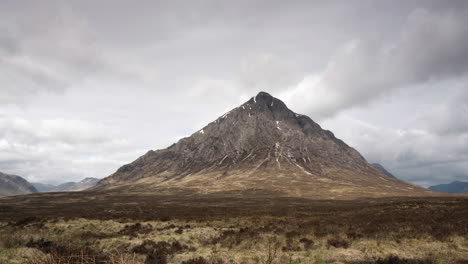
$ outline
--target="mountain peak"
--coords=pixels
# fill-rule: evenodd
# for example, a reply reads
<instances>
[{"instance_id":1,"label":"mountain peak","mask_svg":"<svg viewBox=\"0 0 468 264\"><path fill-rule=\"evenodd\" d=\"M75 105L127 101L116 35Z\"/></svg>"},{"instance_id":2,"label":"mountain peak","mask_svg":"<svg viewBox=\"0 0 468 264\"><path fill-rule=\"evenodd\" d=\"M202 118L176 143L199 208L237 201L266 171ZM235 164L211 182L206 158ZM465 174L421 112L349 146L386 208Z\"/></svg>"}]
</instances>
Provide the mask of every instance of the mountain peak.
<instances>
[{"instance_id":1,"label":"mountain peak","mask_svg":"<svg viewBox=\"0 0 468 264\"><path fill-rule=\"evenodd\" d=\"M250 99L255 103L263 103L268 104L272 102L275 98L268 93L266 92L261 91L255 96Z\"/></svg>"},{"instance_id":2,"label":"mountain peak","mask_svg":"<svg viewBox=\"0 0 468 264\"><path fill-rule=\"evenodd\" d=\"M253 97L240 107L244 106L244 109L248 105L250 110L262 112L262 111L277 112L287 112L291 114L289 117L292 117L293 112L279 99L274 97L271 95L265 92L260 92L255 96Z\"/></svg>"},{"instance_id":3,"label":"mountain peak","mask_svg":"<svg viewBox=\"0 0 468 264\"><path fill-rule=\"evenodd\" d=\"M123 187L133 189L164 188L197 190L201 192L210 192L255 189L260 189L297 196L334 196L333 192L355 193L368 186L377 186L372 190L373 194L383 186L395 186L397 192L412 192L415 187L387 177L377 171L355 150L334 136L330 131L324 130L309 117L294 113L280 100L265 92L260 92L243 104L226 113L196 132L165 149L150 151L133 162L118 169L116 173L100 181L96 187L96 190ZM332 194L326 194L323 190L329 190ZM388 194L396 190L386 190Z\"/></svg>"},{"instance_id":4,"label":"mountain peak","mask_svg":"<svg viewBox=\"0 0 468 264\"><path fill-rule=\"evenodd\" d=\"M85 178L84 179L80 181L80 183L91 182L96 182L100 180L97 178L91 177L87 177Z\"/></svg>"}]
</instances>

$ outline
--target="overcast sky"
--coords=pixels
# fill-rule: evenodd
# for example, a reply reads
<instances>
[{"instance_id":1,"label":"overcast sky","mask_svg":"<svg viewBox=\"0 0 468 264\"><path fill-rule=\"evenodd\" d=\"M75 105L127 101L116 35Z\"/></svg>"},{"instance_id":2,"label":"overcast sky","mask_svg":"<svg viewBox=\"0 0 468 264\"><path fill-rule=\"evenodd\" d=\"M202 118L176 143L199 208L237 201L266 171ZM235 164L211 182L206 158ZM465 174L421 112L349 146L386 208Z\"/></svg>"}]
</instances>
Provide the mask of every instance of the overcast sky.
<instances>
[{"instance_id":1,"label":"overcast sky","mask_svg":"<svg viewBox=\"0 0 468 264\"><path fill-rule=\"evenodd\" d=\"M1 0L0 9L0 171L20 175L33 182L57 183L91 177L102 178L151 149L165 148L181 137L189 135L231 108L236 106L263 90L283 100L293 111L307 115L363 154L368 161L380 163L399 178L424 186L468 179L468 1L348 1L201 1L122 1L118 0L42 1Z\"/></svg>"}]
</instances>

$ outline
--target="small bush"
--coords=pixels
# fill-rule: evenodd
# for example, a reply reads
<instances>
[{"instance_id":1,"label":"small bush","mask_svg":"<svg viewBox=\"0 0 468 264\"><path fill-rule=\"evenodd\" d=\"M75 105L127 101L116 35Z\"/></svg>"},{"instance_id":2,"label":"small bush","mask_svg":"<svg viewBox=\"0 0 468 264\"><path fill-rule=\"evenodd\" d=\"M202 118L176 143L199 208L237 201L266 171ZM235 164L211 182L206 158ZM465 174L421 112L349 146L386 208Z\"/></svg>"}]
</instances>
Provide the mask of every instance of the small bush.
<instances>
[{"instance_id":1,"label":"small bush","mask_svg":"<svg viewBox=\"0 0 468 264\"><path fill-rule=\"evenodd\" d=\"M111 238L116 236L116 234L110 234L98 232L84 231L86 232L81 233L76 235L76 238L82 241L89 240L93 240L91 241L102 239Z\"/></svg>"},{"instance_id":2,"label":"small bush","mask_svg":"<svg viewBox=\"0 0 468 264\"><path fill-rule=\"evenodd\" d=\"M286 241L286 245L282 247L282 251L299 251L302 249L299 246L295 245L295 244L291 238L288 238Z\"/></svg>"},{"instance_id":3,"label":"small bush","mask_svg":"<svg viewBox=\"0 0 468 264\"><path fill-rule=\"evenodd\" d=\"M354 240L363 238L364 236L364 235L358 232L351 231L346 234L348 239Z\"/></svg>"},{"instance_id":4,"label":"small bush","mask_svg":"<svg viewBox=\"0 0 468 264\"><path fill-rule=\"evenodd\" d=\"M159 231L160 231L172 229L177 228L177 226L173 224L171 224L164 227L158 228L156 229Z\"/></svg>"},{"instance_id":5,"label":"small bush","mask_svg":"<svg viewBox=\"0 0 468 264\"><path fill-rule=\"evenodd\" d=\"M1 233L0 236L0 247L7 248L13 248L18 247L25 246L28 242L31 239L29 235L27 235L23 234L19 232L17 233Z\"/></svg>"},{"instance_id":6,"label":"small bush","mask_svg":"<svg viewBox=\"0 0 468 264\"><path fill-rule=\"evenodd\" d=\"M167 264L167 255L163 254L160 252L153 252L149 254L148 253L146 260L145 259L145 264Z\"/></svg>"},{"instance_id":7,"label":"small bush","mask_svg":"<svg viewBox=\"0 0 468 264\"><path fill-rule=\"evenodd\" d=\"M312 249L313 245L314 245L314 241L310 239L306 238L302 238L298 241L301 242L303 244L304 250L308 251L308 250Z\"/></svg>"},{"instance_id":8,"label":"small bush","mask_svg":"<svg viewBox=\"0 0 468 264\"><path fill-rule=\"evenodd\" d=\"M165 249L166 248L165 246L161 246L162 243L168 243L166 242L162 242L156 243L153 241L149 240L145 240L141 245L135 246L132 250L133 253L147 255L160 248L161 247Z\"/></svg>"},{"instance_id":9,"label":"small bush","mask_svg":"<svg viewBox=\"0 0 468 264\"><path fill-rule=\"evenodd\" d=\"M101 251L98 251L89 247L83 247L71 241L67 243L59 243L50 241L46 241L43 239L36 241L30 241L27 245L28 247L35 248L48 255L37 255L32 259L31 263L91 263L108 263L109 259L109 256Z\"/></svg>"},{"instance_id":10,"label":"small bush","mask_svg":"<svg viewBox=\"0 0 468 264\"><path fill-rule=\"evenodd\" d=\"M167 263L167 257L175 254L180 252L188 247L182 246L177 240L171 243L164 241L156 242L149 240L145 240L142 244L133 248L132 251L133 253L142 254L147 256L145 263L150 264L163 264Z\"/></svg>"},{"instance_id":11,"label":"small bush","mask_svg":"<svg viewBox=\"0 0 468 264\"><path fill-rule=\"evenodd\" d=\"M53 247L54 247L53 242L49 241L47 241L42 238L42 239L35 241L31 240L25 245L30 248L35 248L41 250L42 252L49 253L52 251Z\"/></svg>"},{"instance_id":12,"label":"small bush","mask_svg":"<svg viewBox=\"0 0 468 264\"><path fill-rule=\"evenodd\" d=\"M279 242L277 237L275 236L271 236L267 238L267 248L265 264L273 264L277 256L277 252L280 246L280 242Z\"/></svg>"},{"instance_id":13,"label":"small bush","mask_svg":"<svg viewBox=\"0 0 468 264\"><path fill-rule=\"evenodd\" d=\"M212 238L211 244L215 244L219 243L224 247L231 248L236 245L239 245L242 241L247 240L252 240L258 237L259 237L259 233L257 231L251 230L247 228L242 228L238 231L230 230L225 231L219 236L213 239Z\"/></svg>"},{"instance_id":14,"label":"small bush","mask_svg":"<svg viewBox=\"0 0 468 264\"><path fill-rule=\"evenodd\" d=\"M301 235L299 232L295 231L292 231L288 232L285 234L286 238L293 238Z\"/></svg>"},{"instance_id":15,"label":"small bush","mask_svg":"<svg viewBox=\"0 0 468 264\"><path fill-rule=\"evenodd\" d=\"M31 223L40 221L39 217L31 216L30 217L26 217L16 222L11 224L11 225L16 226L24 226Z\"/></svg>"},{"instance_id":16,"label":"small bush","mask_svg":"<svg viewBox=\"0 0 468 264\"><path fill-rule=\"evenodd\" d=\"M162 222L167 222L171 220L171 217L167 216L163 216L158 219Z\"/></svg>"},{"instance_id":17,"label":"small bush","mask_svg":"<svg viewBox=\"0 0 468 264\"><path fill-rule=\"evenodd\" d=\"M349 248L350 244L348 240L343 239L339 238L332 238L327 241L327 248L329 249L330 247L341 248L345 248L345 249Z\"/></svg>"},{"instance_id":18,"label":"small bush","mask_svg":"<svg viewBox=\"0 0 468 264\"><path fill-rule=\"evenodd\" d=\"M381 259L383 258L378 259L375 263L376 264L436 264L436 262L432 259L415 259L417 260L409 259L404 259L393 255L388 257Z\"/></svg>"},{"instance_id":19,"label":"small bush","mask_svg":"<svg viewBox=\"0 0 468 264\"><path fill-rule=\"evenodd\" d=\"M209 263L206 259L202 257L197 257L199 258L193 258L186 261L183 261L182 264L207 264Z\"/></svg>"},{"instance_id":20,"label":"small bush","mask_svg":"<svg viewBox=\"0 0 468 264\"><path fill-rule=\"evenodd\" d=\"M137 224L129 225L125 225L123 229L119 231L119 234L123 235L127 235L131 237L136 237L138 233L139 234L145 234L150 233L153 229L152 225L148 224L147 225L143 225L140 223L135 223Z\"/></svg>"}]
</instances>

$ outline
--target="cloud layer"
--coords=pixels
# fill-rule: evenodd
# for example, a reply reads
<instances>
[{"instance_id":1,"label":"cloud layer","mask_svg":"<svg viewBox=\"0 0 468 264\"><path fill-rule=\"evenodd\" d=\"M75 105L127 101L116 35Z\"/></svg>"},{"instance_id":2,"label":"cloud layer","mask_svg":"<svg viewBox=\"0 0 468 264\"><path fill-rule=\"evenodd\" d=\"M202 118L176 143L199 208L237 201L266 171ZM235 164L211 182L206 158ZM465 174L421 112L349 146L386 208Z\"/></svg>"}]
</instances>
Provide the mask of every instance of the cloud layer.
<instances>
[{"instance_id":1,"label":"cloud layer","mask_svg":"<svg viewBox=\"0 0 468 264\"><path fill-rule=\"evenodd\" d=\"M413 86L447 78L456 78L467 73L468 69L468 49L465 45L468 41L468 28L464 26L468 23L468 13L466 9L439 13L422 9L417 9L409 14L396 38L390 41L386 40L383 36L378 39L366 38L357 38L348 42L333 55L324 71L315 76L309 76L305 78L294 88L286 92L286 97L291 103L304 106L304 111L314 116L323 117L331 116L343 110L368 103L397 89L409 89Z\"/></svg>"},{"instance_id":2,"label":"cloud layer","mask_svg":"<svg viewBox=\"0 0 468 264\"><path fill-rule=\"evenodd\" d=\"M88 122L76 120L65 120L61 119L32 121L19 118L0 117L0 164L2 170L11 171L21 175L27 175L30 181L46 181L55 183L73 180L78 180L85 175L92 177L102 177L111 173L109 167L119 166L133 156L140 154L133 149L127 140L115 138L110 135L107 128L103 126L97 126Z\"/></svg>"},{"instance_id":3,"label":"cloud layer","mask_svg":"<svg viewBox=\"0 0 468 264\"><path fill-rule=\"evenodd\" d=\"M468 47L468 5L463 1L407 1L398 4L369 1L250 1L221 2L217 1L140 1L133 3L126 1L69 1L47 0L38 2L24 1L3 1L0 5L0 165L0 171L22 175L33 181L59 182L87 177L103 177L150 149L163 148L179 138L190 134L226 111L263 90L283 99L293 110L311 116L363 153L368 160L380 162L404 179L425 185L455 180L468 180L468 170L466 149L468 128Z\"/></svg>"}]
</instances>

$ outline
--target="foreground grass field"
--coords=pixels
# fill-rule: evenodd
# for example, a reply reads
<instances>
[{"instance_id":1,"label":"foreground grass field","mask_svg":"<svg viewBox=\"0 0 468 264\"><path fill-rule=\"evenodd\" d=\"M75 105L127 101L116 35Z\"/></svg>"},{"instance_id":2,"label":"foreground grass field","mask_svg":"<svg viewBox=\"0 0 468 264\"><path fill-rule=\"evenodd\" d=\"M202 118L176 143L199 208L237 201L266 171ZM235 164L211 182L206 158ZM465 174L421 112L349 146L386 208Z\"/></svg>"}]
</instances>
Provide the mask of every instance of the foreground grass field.
<instances>
[{"instance_id":1,"label":"foreground grass field","mask_svg":"<svg viewBox=\"0 0 468 264\"><path fill-rule=\"evenodd\" d=\"M126 197L126 203L115 203L118 199L114 198L92 203L81 201L48 203L49 209L44 202L52 196L44 200L35 199L35 208L22 198L0 199L0 263L208 263L304 263L395 264L402 263L461 264L468 263L468 200L463 198L433 198L342 201L319 201L270 199L258 200L232 197L221 202L212 198L192 199L173 198L155 197ZM106 210L100 207L107 203ZM66 194L50 194L57 196Z\"/></svg>"}]
</instances>

